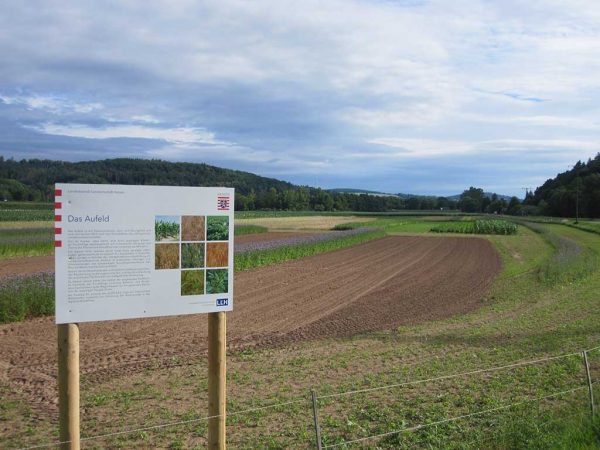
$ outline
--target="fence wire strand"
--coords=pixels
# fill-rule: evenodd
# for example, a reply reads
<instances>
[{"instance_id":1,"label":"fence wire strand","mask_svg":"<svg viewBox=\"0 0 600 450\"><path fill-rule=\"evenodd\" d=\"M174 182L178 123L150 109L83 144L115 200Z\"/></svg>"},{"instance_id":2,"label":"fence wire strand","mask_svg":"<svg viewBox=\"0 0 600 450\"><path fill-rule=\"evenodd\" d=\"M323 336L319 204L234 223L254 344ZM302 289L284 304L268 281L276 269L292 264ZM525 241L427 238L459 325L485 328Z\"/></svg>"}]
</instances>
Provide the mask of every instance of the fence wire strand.
<instances>
[{"instance_id":1,"label":"fence wire strand","mask_svg":"<svg viewBox=\"0 0 600 450\"><path fill-rule=\"evenodd\" d=\"M154 430L158 429L191 424L213 419L219 418L223 415L215 415L199 418L167 423L127 430L119 431L86 437L80 438L80 442L103 439L116 436ZM308 402L308 398L300 400L296 400L258 407L227 413L226 416L230 417L277 407L287 406L304 402ZM52 443L20 448L19 450L29 450L53 447L72 442L70 441L56 441Z\"/></svg>"},{"instance_id":2,"label":"fence wire strand","mask_svg":"<svg viewBox=\"0 0 600 450\"><path fill-rule=\"evenodd\" d=\"M513 403L511 404L485 410L444 419L426 424L422 424L411 427L384 433L346 441L334 444L321 446L324 448L332 448L341 446L389 436L406 432L412 432L429 427L464 419L493 412L512 408L513 407L537 401L541 401L547 399L556 397L585 389L588 389L586 385L580 387L571 389L544 396Z\"/></svg>"},{"instance_id":3,"label":"fence wire strand","mask_svg":"<svg viewBox=\"0 0 600 450\"><path fill-rule=\"evenodd\" d=\"M482 373L491 372L518 367L527 365L543 363L544 362L576 356L581 356L581 352L576 352L534 360L524 361L489 368L479 369L472 371L455 374L439 376L426 379L411 381L388 385L354 390L331 394L322 395L317 397L319 399L323 399L357 394L400 387L437 381L478 374Z\"/></svg>"},{"instance_id":4,"label":"fence wire strand","mask_svg":"<svg viewBox=\"0 0 600 450\"><path fill-rule=\"evenodd\" d=\"M575 352L528 361L520 361L505 365L448 375L371 388L353 390L340 393L317 396L317 399L324 399L405 386L419 384L496 371L534 364L576 356L581 356L581 352ZM500 407L430 423L369 437L323 447L328 448L400 433L419 430L423 428L504 409L533 401L540 400L587 388L586 386L535 399L527 400ZM122 435L196 423L221 417L219 415L174 422L97 435L81 438L80 442L102 439ZM228 413L228 417L289 405L308 402L309 398L301 398L295 400ZM56 441L52 443L20 448L19 450L30 450L55 447L71 441ZM584 351L591 352L600 349L599 346ZM596 380L592 384L597 384Z\"/></svg>"}]
</instances>

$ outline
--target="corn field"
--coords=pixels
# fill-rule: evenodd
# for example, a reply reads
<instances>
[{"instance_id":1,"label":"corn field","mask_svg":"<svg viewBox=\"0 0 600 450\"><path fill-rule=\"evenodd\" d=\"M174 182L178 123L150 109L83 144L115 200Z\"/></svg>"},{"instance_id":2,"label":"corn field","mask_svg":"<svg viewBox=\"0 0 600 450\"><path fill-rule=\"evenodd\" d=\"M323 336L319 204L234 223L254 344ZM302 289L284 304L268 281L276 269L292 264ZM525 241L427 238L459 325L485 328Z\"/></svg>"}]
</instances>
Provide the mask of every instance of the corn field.
<instances>
[{"instance_id":1,"label":"corn field","mask_svg":"<svg viewBox=\"0 0 600 450\"><path fill-rule=\"evenodd\" d=\"M155 223L155 239L158 241L169 238L178 239L180 227L179 223L162 221L163 220L157 220Z\"/></svg>"},{"instance_id":2,"label":"corn field","mask_svg":"<svg viewBox=\"0 0 600 450\"><path fill-rule=\"evenodd\" d=\"M447 233L472 234L510 235L513 235L517 233L517 225L509 221L492 219L481 219L470 222L458 222L446 224L442 223L431 228L430 232Z\"/></svg>"}]
</instances>

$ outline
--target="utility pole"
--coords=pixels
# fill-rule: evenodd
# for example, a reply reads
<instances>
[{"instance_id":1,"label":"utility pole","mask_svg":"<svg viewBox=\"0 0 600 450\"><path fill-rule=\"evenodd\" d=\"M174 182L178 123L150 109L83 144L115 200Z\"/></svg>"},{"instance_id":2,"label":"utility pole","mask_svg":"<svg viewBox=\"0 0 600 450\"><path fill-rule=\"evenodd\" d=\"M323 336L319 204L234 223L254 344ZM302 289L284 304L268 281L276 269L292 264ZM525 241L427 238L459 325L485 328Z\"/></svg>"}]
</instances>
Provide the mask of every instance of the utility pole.
<instances>
[{"instance_id":1,"label":"utility pole","mask_svg":"<svg viewBox=\"0 0 600 450\"><path fill-rule=\"evenodd\" d=\"M523 203L527 200L529 193L531 190L531 188L525 187L520 188L525 191L525 195ZM524 215L524 212L522 208L521 211L521 215Z\"/></svg>"},{"instance_id":2,"label":"utility pole","mask_svg":"<svg viewBox=\"0 0 600 450\"><path fill-rule=\"evenodd\" d=\"M578 176L576 179L576 217L575 224L578 224L579 222L579 196L580 184L580 180Z\"/></svg>"}]
</instances>

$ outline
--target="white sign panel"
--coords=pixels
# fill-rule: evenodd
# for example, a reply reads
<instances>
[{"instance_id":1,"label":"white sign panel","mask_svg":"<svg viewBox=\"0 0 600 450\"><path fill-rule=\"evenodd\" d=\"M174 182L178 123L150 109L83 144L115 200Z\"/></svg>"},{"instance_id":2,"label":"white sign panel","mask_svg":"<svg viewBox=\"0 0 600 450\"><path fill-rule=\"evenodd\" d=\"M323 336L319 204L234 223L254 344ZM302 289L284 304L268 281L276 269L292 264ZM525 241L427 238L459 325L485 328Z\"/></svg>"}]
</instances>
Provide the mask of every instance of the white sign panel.
<instances>
[{"instance_id":1,"label":"white sign panel","mask_svg":"<svg viewBox=\"0 0 600 450\"><path fill-rule=\"evenodd\" d=\"M228 188L175 187L73 184L58 183L56 187L55 226L56 324L227 311L233 308L233 287L234 189Z\"/></svg>"}]
</instances>

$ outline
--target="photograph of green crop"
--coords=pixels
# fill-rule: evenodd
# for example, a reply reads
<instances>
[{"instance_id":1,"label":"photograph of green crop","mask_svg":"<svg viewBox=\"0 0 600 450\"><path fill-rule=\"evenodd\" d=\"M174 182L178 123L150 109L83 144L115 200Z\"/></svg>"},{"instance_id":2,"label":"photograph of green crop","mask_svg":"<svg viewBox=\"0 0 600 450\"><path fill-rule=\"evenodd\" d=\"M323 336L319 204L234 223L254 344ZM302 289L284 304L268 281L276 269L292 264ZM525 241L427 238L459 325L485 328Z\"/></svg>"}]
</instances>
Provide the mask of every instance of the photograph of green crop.
<instances>
[{"instance_id":1,"label":"photograph of green crop","mask_svg":"<svg viewBox=\"0 0 600 450\"><path fill-rule=\"evenodd\" d=\"M166 244L155 244L155 269L159 270L164 269L179 269L179 244Z\"/></svg>"},{"instance_id":2,"label":"photograph of green crop","mask_svg":"<svg viewBox=\"0 0 600 450\"><path fill-rule=\"evenodd\" d=\"M181 273L181 295L204 295L204 270L182 270Z\"/></svg>"},{"instance_id":3,"label":"photograph of green crop","mask_svg":"<svg viewBox=\"0 0 600 450\"><path fill-rule=\"evenodd\" d=\"M216 269L214 270L207 270L206 290L208 294L213 294L228 293L228 269Z\"/></svg>"},{"instance_id":4,"label":"photograph of green crop","mask_svg":"<svg viewBox=\"0 0 600 450\"><path fill-rule=\"evenodd\" d=\"M228 216L208 216L207 219L207 240L213 240L211 241L222 240L229 240L229 220Z\"/></svg>"},{"instance_id":5,"label":"photograph of green crop","mask_svg":"<svg viewBox=\"0 0 600 450\"><path fill-rule=\"evenodd\" d=\"M182 243L181 248L181 267L185 269L186 268L202 268L204 265L204 243Z\"/></svg>"},{"instance_id":6,"label":"photograph of green crop","mask_svg":"<svg viewBox=\"0 0 600 450\"><path fill-rule=\"evenodd\" d=\"M156 242L176 242L179 240L180 226L180 216L167 216L159 215L155 217L155 238Z\"/></svg>"}]
</instances>

